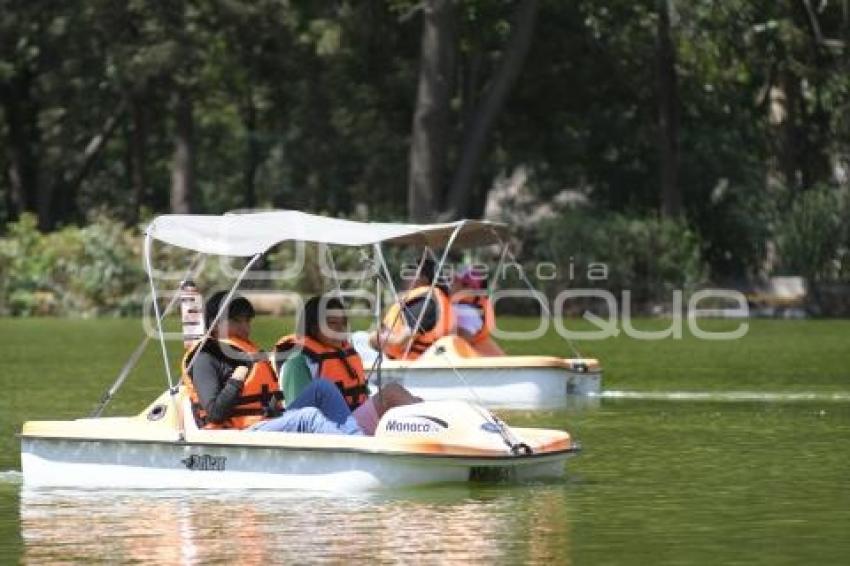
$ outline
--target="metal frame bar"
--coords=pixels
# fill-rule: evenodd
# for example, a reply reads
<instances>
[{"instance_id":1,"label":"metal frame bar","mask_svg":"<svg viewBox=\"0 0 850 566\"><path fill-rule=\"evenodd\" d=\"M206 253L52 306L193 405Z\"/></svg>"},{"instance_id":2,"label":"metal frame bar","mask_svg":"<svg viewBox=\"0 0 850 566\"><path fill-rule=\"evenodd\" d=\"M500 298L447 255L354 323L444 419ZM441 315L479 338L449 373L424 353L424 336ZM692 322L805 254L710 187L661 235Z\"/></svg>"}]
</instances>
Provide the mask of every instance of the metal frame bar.
<instances>
[{"instance_id":1,"label":"metal frame bar","mask_svg":"<svg viewBox=\"0 0 850 566\"><path fill-rule=\"evenodd\" d=\"M263 253L256 253L242 270L237 277L233 285L227 294L219 307L219 310L214 319L207 322L207 329L200 341L187 365L186 371L188 372L192 367L200 351L211 335L212 331L221 319L234 295L238 287L251 267L262 257Z\"/></svg>"},{"instance_id":2,"label":"metal frame bar","mask_svg":"<svg viewBox=\"0 0 850 566\"><path fill-rule=\"evenodd\" d=\"M452 233L443 251L442 257L435 271L434 276L414 327L411 329L413 333L417 332L420 327L426 311L432 297L438 279L453 244L456 238L464 226L465 222L461 221ZM407 356L413 344L413 340L410 339L405 349L403 358ZM419 271L421 271L422 264L420 261ZM443 313L444 316L448 313Z\"/></svg>"},{"instance_id":3,"label":"metal frame bar","mask_svg":"<svg viewBox=\"0 0 850 566\"><path fill-rule=\"evenodd\" d=\"M102 414L106 407L118 391L137 364L146 349L151 338L150 334L146 334L123 367L113 384L104 394L96 407L90 414L89 418L97 418ZM196 277L204 265L205 254L198 252L189 267L181 279L181 283L186 280ZM167 316L178 301L179 296L179 292L174 294L162 313L162 317Z\"/></svg>"}]
</instances>

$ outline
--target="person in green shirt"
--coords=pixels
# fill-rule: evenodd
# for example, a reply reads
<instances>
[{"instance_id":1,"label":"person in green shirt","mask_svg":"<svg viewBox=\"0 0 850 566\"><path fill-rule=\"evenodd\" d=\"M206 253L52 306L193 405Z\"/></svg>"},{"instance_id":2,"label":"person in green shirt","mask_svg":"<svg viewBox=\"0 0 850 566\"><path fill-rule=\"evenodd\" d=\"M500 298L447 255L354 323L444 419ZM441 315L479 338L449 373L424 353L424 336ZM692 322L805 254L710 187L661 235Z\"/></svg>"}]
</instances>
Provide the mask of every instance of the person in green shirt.
<instances>
[{"instance_id":1,"label":"person in green shirt","mask_svg":"<svg viewBox=\"0 0 850 566\"><path fill-rule=\"evenodd\" d=\"M313 379L306 355L301 352L292 356L288 361L283 364L281 383L284 394L284 398L295 399L302 390L311 383Z\"/></svg>"},{"instance_id":2,"label":"person in green shirt","mask_svg":"<svg viewBox=\"0 0 850 566\"><path fill-rule=\"evenodd\" d=\"M316 296L307 301L299 314L296 334L283 337L275 346L274 363L285 399L295 399L316 379L325 379L334 383L339 389L352 412L355 419L366 434L373 434L379 420L385 411L393 407L422 401L397 383L385 385L374 397L369 397L365 373L360 356L348 341L348 322L345 307L339 298L331 296Z\"/></svg>"}]
</instances>

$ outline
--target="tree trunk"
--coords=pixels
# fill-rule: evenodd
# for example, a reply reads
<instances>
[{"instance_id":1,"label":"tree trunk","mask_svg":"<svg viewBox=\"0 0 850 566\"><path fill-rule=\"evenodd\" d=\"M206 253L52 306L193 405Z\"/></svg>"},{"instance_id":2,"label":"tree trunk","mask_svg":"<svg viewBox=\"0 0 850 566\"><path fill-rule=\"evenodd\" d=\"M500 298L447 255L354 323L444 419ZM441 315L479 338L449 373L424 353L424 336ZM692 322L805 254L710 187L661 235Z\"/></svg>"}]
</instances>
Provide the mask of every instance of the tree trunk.
<instances>
[{"instance_id":1,"label":"tree trunk","mask_svg":"<svg viewBox=\"0 0 850 566\"><path fill-rule=\"evenodd\" d=\"M659 155L661 174L661 215L668 218L680 217L682 210L682 196L678 181L679 144L678 140L679 118L679 99L676 68L676 54L671 35L669 0L657 0L658 17L656 43L656 60L658 109Z\"/></svg>"},{"instance_id":2,"label":"tree trunk","mask_svg":"<svg viewBox=\"0 0 850 566\"><path fill-rule=\"evenodd\" d=\"M462 63L461 86L461 115L462 125L471 124L473 120L479 99L480 83L483 56L480 49L476 47L467 54Z\"/></svg>"},{"instance_id":3,"label":"tree trunk","mask_svg":"<svg viewBox=\"0 0 850 566\"><path fill-rule=\"evenodd\" d=\"M122 98L104 123L100 131L93 135L80 155L75 155L59 176L52 188L52 192L57 198L53 199L49 224L45 229L53 229L58 220L77 220L78 209L77 202L77 194L82 183L89 175L107 143L111 138L121 122L126 106L126 101ZM57 215L61 212L61 218Z\"/></svg>"},{"instance_id":4,"label":"tree trunk","mask_svg":"<svg viewBox=\"0 0 850 566\"><path fill-rule=\"evenodd\" d=\"M841 36L843 43L843 47L841 64L841 68L845 76L850 76L850 0L843 0L842 5L842 17ZM843 154L836 159L836 165L845 166L849 164L846 156L850 155L850 144L846 135L841 137L840 133L837 139L839 150L843 150ZM845 175L843 184L846 188L850 183ZM847 132L847 128L845 125L844 129L845 135ZM833 168L838 171L838 166Z\"/></svg>"},{"instance_id":5,"label":"tree trunk","mask_svg":"<svg viewBox=\"0 0 850 566\"><path fill-rule=\"evenodd\" d=\"M5 213L2 219L0 221L4 226L8 222L13 221L16 219L13 215L14 213L15 207L14 203L12 199L12 193L11 188L7 190L3 191L4 201L4 205Z\"/></svg>"},{"instance_id":6,"label":"tree trunk","mask_svg":"<svg viewBox=\"0 0 850 566\"><path fill-rule=\"evenodd\" d=\"M39 179L38 161L33 147L37 145L40 136L37 124L37 110L31 96L31 80L27 72L15 76L7 82L0 85L0 93L7 126L8 156L9 201L12 207L9 212L10 219L16 219L24 212L36 213Z\"/></svg>"},{"instance_id":7,"label":"tree trunk","mask_svg":"<svg viewBox=\"0 0 850 566\"><path fill-rule=\"evenodd\" d=\"M174 160L172 170L170 208L172 213L179 214L186 214L192 212L192 199L194 191L194 153L193 130L193 107L190 93L185 89L178 89L175 113L176 124L175 133Z\"/></svg>"},{"instance_id":8,"label":"tree trunk","mask_svg":"<svg viewBox=\"0 0 850 566\"><path fill-rule=\"evenodd\" d=\"M444 179L449 136L450 104L454 71L454 62L456 47L455 8L452 0L426 0L424 10L418 89L412 128L412 138L409 163L408 214L411 221L419 222L433 220L439 208Z\"/></svg>"},{"instance_id":9,"label":"tree trunk","mask_svg":"<svg viewBox=\"0 0 850 566\"><path fill-rule=\"evenodd\" d=\"M465 216L468 211L470 197L473 192L475 180L487 145L487 138L512 87L519 75L531 44L538 7L538 0L520 0L512 19L512 31L499 67L489 87L482 96L482 101L465 132L461 149L461 156L448 193L448 205L441 217L446 220Z\"/></svg>"},{"instance_id":10,"label":"tree trunk","mask_svg":"<svg viewBox=\"0 0 850 566\"><path fill-rule=\"evenodd\" d=\"M800 94L799 78L790 69L780 69L775 101L782 105L782 111L778 117L779 139L778 157L785 185L789 192L789 198L799 189L801 179L800 150L798 143L798 113Z\"/></svg>"},{"instance_id":11,"label":"tree trunk","mask_svg":"<svg viewBox=\"0 0 850 566\"><path fill-rule=\"evenodd\" d=\"M135 223L139 220L141 208L144 205L147 193L146 150L148 129L147 124L148 114L145 93L131 96L132 131L129 142L130 177L132 201L131 221Z\"/></svg>"},{"instance_id":12,"label":"tree trunk","mask_svg":"<svg viewBox=\"0 0 850 566\"><path fill-rule=\"evenodd\" d=\"M841 37L843 42L842 59L845 71L850 72L850 0L842 0L842 16Z\"/></svg>"},{"instance_id":13,"label":"tree trunk","mask_svg":"<svg viewBox=\"0 0 850 566\"><path fill-rule=\"evenodd\" d=\"M243 208L250 209L256 207L257 203L256 190L256 176L260 161L260 148L256 137L257 121L257 110L250 88L242 109L243 122L246 130L246 151L243 170Z\"/></svg>"},{"instance_id":14,"label":"tree trunk","mask_svg":"<svg viewBox=\"0 0 850 566\"><path fill-rule=\"evenodd\" d=\"M800 185L804 190L820 184L834 181L831 163L842 154L834 154L835 143L833 139L831 122L832 114L828 109L829 103L824 104L824 94L828 91L829 75L842 71L841 64L829 52L827 47L833 40L824 37L816 12L809 0L800 0L793 15L801 27L808 27L810 40L810 56L814 67L817 71L808 78L810 96L803 96L802 89L798 89L798 137L801 141L799 145ZM844 47L843 54L848 50Z\"/></svg>"},{"instance_id":15,"label":"tree trunk","mask_svg":"<svg viewBox=\"0 0 850 566\"><path fill-rule=\"evenodd\" d=\"M54 198L54 187L51 183L40 182L38 188L37 205L38 227L43 232L48 232L53 230L57 226L58 219L55 215Z\"/></svg>"}]
</instances>

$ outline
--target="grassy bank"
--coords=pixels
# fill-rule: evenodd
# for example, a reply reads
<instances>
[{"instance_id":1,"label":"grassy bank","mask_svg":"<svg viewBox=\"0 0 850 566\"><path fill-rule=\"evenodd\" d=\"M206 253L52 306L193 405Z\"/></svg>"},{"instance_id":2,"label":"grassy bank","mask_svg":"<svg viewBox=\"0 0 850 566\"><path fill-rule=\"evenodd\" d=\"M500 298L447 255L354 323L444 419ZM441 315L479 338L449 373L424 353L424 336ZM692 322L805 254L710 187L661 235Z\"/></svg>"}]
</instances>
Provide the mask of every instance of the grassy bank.
<instances>
[{"instance_id":1,"label":"grassy bank","mask_svg":"<svg viewBox=\"0 0 850 566\"><path fill-rule=\"evenodd\" d=\"M713 390L850 392L850 320L810 321L750 321L750 330L743 338L732 341L700 341L686 331L681 340L639 341L624 335L600 341L586 341L575 344L582 354L599 358L605 370L603 388L634 391L661 390ZM17 467L18 447L14 435L25 419L65 419L88 415L142 337L141 321L124 319L77 320L57 319L0 319L2 366L0 378L0 470ZM166 386L159 346L152 342L135 371L106 414L126 414L138 411ZM504 343L509 353L569 355L571 349L551 327L545 336L535 341ZM263 345L270 345L276 337L290 329L282 321L262 317L255 322L255 336ZM700 324L705 330L718 331L736 328L738 321L705 321ZM659 320L637 320L635 326L645 331L666 328L670 322ZM502 320L505 329L517 330L532 328L536 323L523 319ZM177 366L180 351L179 341L169 344L173 369ZM567 327L577 330L593 330L586 322L568 321Z\"/></svg>"}]
</instances>

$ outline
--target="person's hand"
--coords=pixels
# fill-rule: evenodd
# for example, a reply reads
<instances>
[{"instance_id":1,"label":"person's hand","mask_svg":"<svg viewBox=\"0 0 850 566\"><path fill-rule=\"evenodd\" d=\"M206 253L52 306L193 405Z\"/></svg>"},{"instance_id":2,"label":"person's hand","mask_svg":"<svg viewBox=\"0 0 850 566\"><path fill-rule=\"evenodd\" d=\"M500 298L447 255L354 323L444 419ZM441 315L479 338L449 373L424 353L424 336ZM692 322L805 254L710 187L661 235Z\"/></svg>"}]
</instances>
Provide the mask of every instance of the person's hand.
<instances>
[{"instance_id":1,"label":"person's hand","mask_svg":"<svg viewBox=\"0 0 850 566\"><path fill-rule=\"evenodd\" d=\"M248 377L249 370L247 366L238 366L233 372L231 379L239 381L243 381Z\"/></svg>"},{"instance_id":2,"label":"person's hand","mask_svg":"<svg viewBox=\"0 0 850 566\"><path fill-rule=\"evenodd\" d=\"M381 330L372 332L369 337L369 342L371 347L376 350L380 349L389 344L396 344L393 340L394 335L391 331L383 327Z\"/></svg>"},{"instance_id":3,"label":"person's hand","mask_svg":"<svg viewBox=\"0 0 850 566\"><path fill-rule=\"evenodd\" d=\"M407 344L412 337L412 334L409 329L405 327L402 330L394 332L388 331L384 339L386 344L399 346L403 346Z\"/></svg>"}]
</instances>

